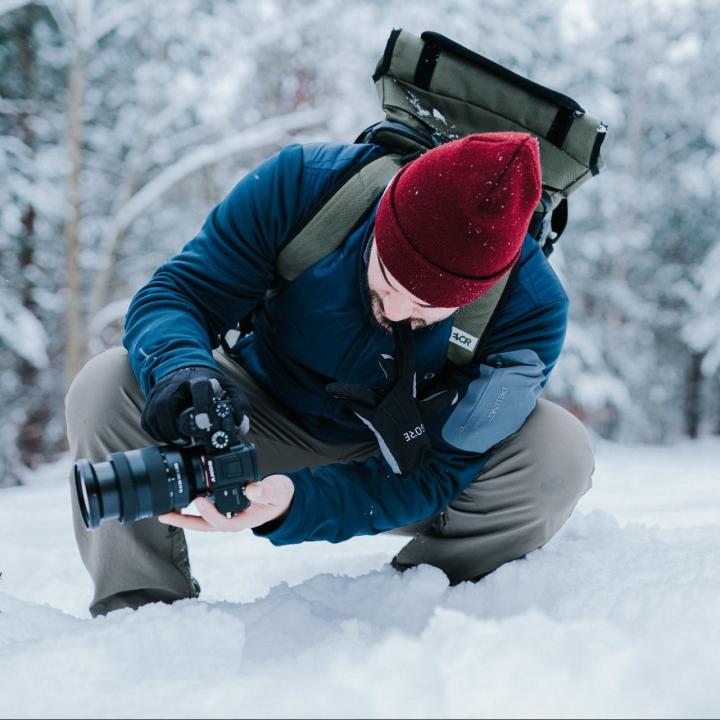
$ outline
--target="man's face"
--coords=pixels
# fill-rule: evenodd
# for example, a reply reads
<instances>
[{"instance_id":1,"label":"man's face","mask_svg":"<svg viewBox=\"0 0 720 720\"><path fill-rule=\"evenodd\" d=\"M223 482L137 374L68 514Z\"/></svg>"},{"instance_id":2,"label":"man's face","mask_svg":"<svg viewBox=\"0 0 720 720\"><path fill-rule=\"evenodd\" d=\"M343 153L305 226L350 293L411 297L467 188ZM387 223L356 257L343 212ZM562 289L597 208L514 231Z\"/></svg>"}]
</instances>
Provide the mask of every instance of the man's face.
<instances>
[{"instance_id":1,"label":"man's face","mask_svg":"<svg viewBox=\"0 0 720 720\"><path fill-rule=\"evenodd\" d=\"M452 315L458 308L448 308L432 306L417 298L399 284L383 265L378 256L375 239L373 237L368 265L367 280L372 311L375 320L386 332L391 332L389 321L398 321L410 319L413 330L431 325L446 319Z\"/></svg>"}]
</instances>

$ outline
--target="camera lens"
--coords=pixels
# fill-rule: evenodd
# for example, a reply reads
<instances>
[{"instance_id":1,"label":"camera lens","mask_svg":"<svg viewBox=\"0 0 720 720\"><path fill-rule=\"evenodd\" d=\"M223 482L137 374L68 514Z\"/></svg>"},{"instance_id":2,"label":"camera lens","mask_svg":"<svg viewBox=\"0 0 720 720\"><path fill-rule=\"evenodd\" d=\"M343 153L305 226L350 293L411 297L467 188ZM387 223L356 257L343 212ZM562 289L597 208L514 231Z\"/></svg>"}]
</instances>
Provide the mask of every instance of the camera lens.
<instances>
[{"instance_id":1,"label":"camera lens","mask_svg":"<svg viewBox=\"0 0 720 720\"><path fill-rule=\"evenodd\" d=\"M74 467L74 475L77 494L84 523L89 528L97 528L102 518L119 518L119 498L115 488L115 475L110 463L98 463L94 465L86 460L79 460Z\"/></svg>"},{"instance_id":2,"label":"camera lens","mask_svg":"<svg viewBox=\"0 0 720 720\"><path fill-rule=\"evenodd\" d=\"M242 491L243 484L258 480L258 474L254 444L241 444L222 453L206 456L193 450L181 450L170 446L145 448L109 454L105 462L92 463L85 459L78 460L74 466L75 488L84 524L88 529L96 529L104 520L116 519L124 524L184 508L199 495L213 494L213 489L222 488L222 498L217 507L223 512L232 512L247 506Z\"/></svg>"},{"instance_id":3,"label":"camera lens","mask_svg":"<svg viewBox=\"0 0 720 720\"><path fill-rule=\"evenodd\" d=\"M75 463L74 474L77 495L84 523L90 529L96 529L104 519L117 519L123 523L134 522L143 518L155 516L187 506L199 493L207 492L207 485L200 458L175 449L152 447L125 452L111 453L106 462L92 463L84 459Z\"/></svg>"}]
</instances>

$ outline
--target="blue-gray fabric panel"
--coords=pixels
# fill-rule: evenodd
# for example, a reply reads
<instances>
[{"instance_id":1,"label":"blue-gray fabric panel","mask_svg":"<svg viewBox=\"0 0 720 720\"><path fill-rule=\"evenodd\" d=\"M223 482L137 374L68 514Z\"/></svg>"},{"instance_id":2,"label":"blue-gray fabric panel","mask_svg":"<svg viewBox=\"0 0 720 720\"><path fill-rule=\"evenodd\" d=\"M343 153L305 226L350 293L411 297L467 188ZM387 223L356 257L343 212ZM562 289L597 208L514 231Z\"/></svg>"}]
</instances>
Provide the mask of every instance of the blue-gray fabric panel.
<instances>
[{"instance_id":1,"label":"blue-gray fabric panel","mask_svg":"<svg viewBox=\"0 0 720 720\"><path fill-rule=\"evenodd\" d=\"M534 351L527 349L489 355L487 361L479 366L478 376L470 382L467 392L454 409L443 428L443 439L452 446L465 451L484 452L519 429L534 407L545 377L544 364Z\"/></svg>"}]
</instances>

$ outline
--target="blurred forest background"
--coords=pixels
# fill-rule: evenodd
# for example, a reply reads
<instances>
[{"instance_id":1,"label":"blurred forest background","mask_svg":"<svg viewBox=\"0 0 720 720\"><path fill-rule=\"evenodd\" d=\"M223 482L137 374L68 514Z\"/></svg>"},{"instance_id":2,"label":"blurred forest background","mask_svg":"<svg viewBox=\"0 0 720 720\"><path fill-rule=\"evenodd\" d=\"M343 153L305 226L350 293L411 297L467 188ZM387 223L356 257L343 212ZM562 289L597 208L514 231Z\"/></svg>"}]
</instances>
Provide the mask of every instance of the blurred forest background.
<instances>
[{"instance_id":1,"label":"blurred forest background","mask_svg":"<svg viewBox=\"0 0 720 720\"><path fill-rule=\"evenodd\" d=\"M610 125L603 151L607 169L571 197L569 226L551 259L573 302L566 349L546 390L601 435L614 440L669 443L681 437L720 433L720 202L720 90L718 86L720 5L716 0L436 0L427 3L390 0L85 0L0 0L0 431L0 486L21 482L24 473L65 450L63 396L69 380L88 357L121 340L123 314L133 293L198 230L205 216L241 176L289 141L353 141L360 131L382 117L371 77L392 27L439 32L525 76L574 97L591 114Z\"/></svg>"}]
</instances>

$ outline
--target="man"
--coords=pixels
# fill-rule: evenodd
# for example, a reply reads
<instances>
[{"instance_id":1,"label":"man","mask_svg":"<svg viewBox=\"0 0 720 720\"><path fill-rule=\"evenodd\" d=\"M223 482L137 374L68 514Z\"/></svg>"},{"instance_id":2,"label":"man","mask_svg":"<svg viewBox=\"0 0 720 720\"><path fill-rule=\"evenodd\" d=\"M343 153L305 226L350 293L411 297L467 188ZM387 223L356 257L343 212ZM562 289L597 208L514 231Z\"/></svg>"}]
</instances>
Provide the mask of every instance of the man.
<instances>
[{"instance_id":1,"label":"man","mask_svg":"<svg viewBox=\"0 0 720 720\"><path fill-rule=\"evenodd\" d=\"M399 170L376 206L336 251L315 263L272 298L263 300L273 281L278 253L328 190L347 173L382 151L372 144L289 146L244 178L210 214L200 233L137 293L127 313L124 344L91 360L76 378L66 397L68 432L73 455L103 461L108 452L181 440L177 414L193 403L197 411L212 383L218 383L229 396L243 440L256 443L262 481L247 487L250 508L228 519L203 498L197 501L200 518L174 513L125 526L110 521L91 534L83 528L75 501L76 538L95 585L92 613L197 596L182 528L211 531L253 530L278 545L313 540L341 541L356 535L395 530L415 535L392 562L399 571L425 562L443 569L452 583L474 580L544 544L559 529L590 484L593 460L587 433L572 414L538 397L559 355L566 329L567 297L538 246L525 232L541 192L538 144L530 135L506 132L473 135L432 149ZM483 296L517 264L518 268L479 362L455 366L446 359L455 310ZM217 348L227 330L252 311L254 329L228 353Z\"/></svg>"}]
</instances>

